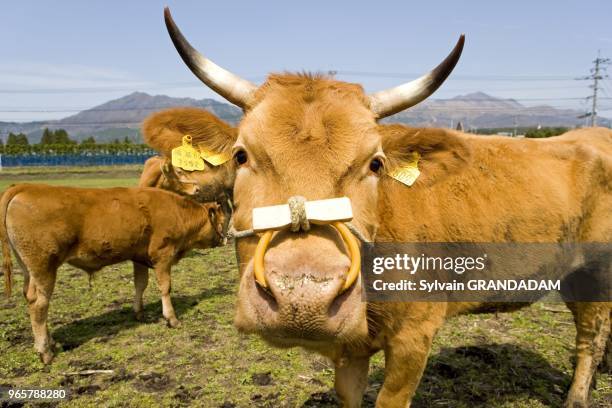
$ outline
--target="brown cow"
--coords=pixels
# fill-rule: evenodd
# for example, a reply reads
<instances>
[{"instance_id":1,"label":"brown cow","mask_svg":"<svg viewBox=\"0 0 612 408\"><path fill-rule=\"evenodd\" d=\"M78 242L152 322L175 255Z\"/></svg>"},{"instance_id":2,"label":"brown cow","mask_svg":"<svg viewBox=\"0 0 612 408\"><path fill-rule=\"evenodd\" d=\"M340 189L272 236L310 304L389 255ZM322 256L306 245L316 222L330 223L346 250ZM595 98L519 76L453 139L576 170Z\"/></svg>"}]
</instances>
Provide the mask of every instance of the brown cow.
<instances>
[{"instance_id":1,"label":"brown cow","mask_svg":"<svg viewBox=\"0 0 612 408\"><path fill-rule=\"evenodd\" d=\"M284 203L296 194L312 200L346 196L351 199L354 214L353 225L369 240L405 242L611 242L612 231L612 131L603 129L585 130L546 140L517 140L497 137L483 138L444 129L424 129L378 125L378 120L419 103L437 89L457 63L463 44L463 37L446 60L430 73L412 82L367 96L362 87L317 75L272 75L259 87L221 68L197 52L183 37L166 9L166 24L173 41L185 63L205 84L245 111L235 140L221 141L211 136L208 143L232 143L237 167L234 189L234 225L241 231L252 227L252 208ZM359 407L367 381L369 356L382 349L385 354L385 379L377 399L377 407L408 407L421 378L436 330L451 316L493 308L491 304L427 302L397 303L362 303L360 280L344 291L349 258L337 231L328 225L313 225L308 232L276 231L264 260L266 289L254 279L254 255L258 242L257 236L236 241L241 275L235 323L241 331L259 334L278 347L302 346L326 355L335 362L336 391L346 407ZM610 330L610 303L570 303L577 327L575 372L566 402L569 407L587 407L589 386ZM385 169L405 160L414 151L420 152L422 176L409 188L385 176ZM169 125L164 135L147 139L152 146L164 151L180 144L181 132Z\"/></svg>"},{"instance_id":2,"label":"brown cow","mask_svg":"<svg viewBox=\"0 0 612 408\"><path fill-rule=\"evenodd\" d=\"M55 284L57 268L66 262L91 274L105 266L128 260L134 261L134 277L135 291L134 308L137 318L142 318L142 295L148 283L148 267L154 268L162 298L163 316L172 328L179 324L172 306L170 295L171 282L170 275L171 266L180 260L191 248L210 248L222 242L225 214L217 203L201 204L173 193L151 188L122 188L90 189L28 184L14 186L5 191L0 201L0 238L3 249L5 279L7 295L11 294L11 248L22 268L25 277L23 291L28 303L36 349L45 365L53 359L52 342L46 325L48 306Z\"/></svg>"},{"instance_id":3,"label":"brown cow","mask_svg":"<svg viewBox=\"0 0 612 408\"><path fill-rule=\"evenodd\" d=\"M186 171L172 165L170 160L171 148L166 151L165 157L154 156L146 161L139 183L139 187L155 187L191 196L198 201L203 202L215 201L224 202L231 197L234 180L234 166L231 160L218 166L214 166L204 161L205 169L201 171ZM199 146L205 144L207 140L219 140L225 142L217 144L207 144L202 147L219 152L231 153L231 144L226 141L235 139L236 130L207 111L202 109L192 108L174 108L159 112L155 116L155 121L145 120L142 127L142 131L146 138L164 139L168 128L172 128L183 135L191 135L193 146Z\"/></svg>"}]
</instances>

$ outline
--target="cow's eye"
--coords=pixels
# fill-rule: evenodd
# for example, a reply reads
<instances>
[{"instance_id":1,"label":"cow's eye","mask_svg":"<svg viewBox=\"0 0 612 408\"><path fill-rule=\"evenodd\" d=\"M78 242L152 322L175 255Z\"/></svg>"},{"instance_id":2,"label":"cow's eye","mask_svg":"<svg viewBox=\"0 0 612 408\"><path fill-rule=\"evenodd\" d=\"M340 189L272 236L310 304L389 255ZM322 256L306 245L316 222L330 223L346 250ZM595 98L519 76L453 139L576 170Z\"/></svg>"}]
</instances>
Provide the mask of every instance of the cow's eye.
<instances>
[{"instance_id":1,"label":"cow's eye","mask_svg":"<svg viewBox=\"0 0 612 408\"><path fill-rule=\"evenodd\" d=\"M383 166L382 160L378 158L374 158L370 163L370 170L373 172L378 173Z\"/></svg>"},{"instance_id":2,"label":"cow's eye","mask_svg":"<svg viewBox=\"0 0 612 408\"><path fill-rule=\"evenodd\" d=\"M246 151L242 150L237 150L234 155L234 159L237 165L242 165L246 163L248 159L248 157Z\"/></svg>"}]
</instances>

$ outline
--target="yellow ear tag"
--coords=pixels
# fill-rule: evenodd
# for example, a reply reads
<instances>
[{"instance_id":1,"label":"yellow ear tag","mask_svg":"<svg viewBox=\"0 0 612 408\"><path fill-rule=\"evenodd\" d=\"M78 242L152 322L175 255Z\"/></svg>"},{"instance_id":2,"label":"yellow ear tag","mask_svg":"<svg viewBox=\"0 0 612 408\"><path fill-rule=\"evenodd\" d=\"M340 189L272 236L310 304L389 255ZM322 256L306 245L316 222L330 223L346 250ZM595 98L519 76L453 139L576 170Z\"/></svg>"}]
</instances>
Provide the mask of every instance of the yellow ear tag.
<instances>
[{"instance_id":1,"label":"yellow ear tag","mask_svg":"<svg viewBox=\"0 0 612 408\"><path fill-rule=\"evenodd\" d=\"M198 150L192 146L192 137L189 135L185 135L182 139L182 145L172 150L172 165L188 171L204 170L205 166Z\"/></svg>"},{"instance_id":2,"label":"yellow ear tag","mask_svg":"<svg viewBox=\"0 0 612 408\"><path fill-rule=\"evenodd\" d=\"M219 153L200 147L200 157L204 159L207 162L214 166L218 166L230 160L231 156L227 153L223 152Z\"/></svg>"},{"instance_id":3,"label":"yellow ear tag","mask_svg":"<svg viewBox=\"0 0 612 408\"><path fill-rule=\"evenodd\" d=\"M408 186L412 186L421 173L418 167L418 163L421 156L417 151L412 153L412 160L395 168L388 173L391 177L400 182Z\"/></svg>"}]
</instances>

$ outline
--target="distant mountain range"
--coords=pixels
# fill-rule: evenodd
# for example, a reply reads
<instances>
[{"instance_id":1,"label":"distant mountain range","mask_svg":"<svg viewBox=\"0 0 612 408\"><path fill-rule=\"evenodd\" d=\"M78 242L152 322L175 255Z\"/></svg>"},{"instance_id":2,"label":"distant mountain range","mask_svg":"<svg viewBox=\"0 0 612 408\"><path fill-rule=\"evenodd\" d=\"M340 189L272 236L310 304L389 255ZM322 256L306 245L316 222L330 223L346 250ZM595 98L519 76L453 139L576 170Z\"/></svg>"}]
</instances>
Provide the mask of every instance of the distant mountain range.
<instances>
[{"instance_id":1,"label":"distant mountain range","mask_svg":"<svg viewBox=\"0 0 612 408\"><path fill-rule=\"evenodd\" d=\"M66 129L72 138L79 140L92 135L100 142L127 137L135 141L140 141L140 126L143 119L155 111L172 107L187 106L207 109L225 121L235 124L240 120L242 112L238 107L211 99L175 98L164 95L151 95L141 92L135 92L125 96L59 120L43 122L0 122L0 134L6 137L7 132L22 132L27 134L32 144L38 142L45 127L53 129L62 128ZM565 126L570 127L582 125L585 120L576 118L584 112L568 109L557 109L546 105L527 107L512 99L499 99L481 92L477 92L448 99L429 99L413 108L387 118L384 122L398 122L416 126L439 127L455 127L459 121L466 130L474 128L531 127L542 126ZM600 117L597 122L602 126L612 126L612 120Z\"/></svg>"},{"instance_id":2,"label":"distant mountain range","mask_svg":"<svg viewBox=\"0 0 612 408\"><path fill-rule=\"evenodd\" d=\"M500 99L481 92L477 92L448 99L429 99L411 109L399 113L385 120L389 122L400 122L415 126L438 127L456 126L458 122L461 122L465 130L476 128L495 128L553 126L574 127L584 125L584 119L577 118L585 112L569 109L557 109L546 105L526 107L513 99ZM612 120L605 118L598 118L598 125L610 127Z\"/></svg>"}]
</instances>

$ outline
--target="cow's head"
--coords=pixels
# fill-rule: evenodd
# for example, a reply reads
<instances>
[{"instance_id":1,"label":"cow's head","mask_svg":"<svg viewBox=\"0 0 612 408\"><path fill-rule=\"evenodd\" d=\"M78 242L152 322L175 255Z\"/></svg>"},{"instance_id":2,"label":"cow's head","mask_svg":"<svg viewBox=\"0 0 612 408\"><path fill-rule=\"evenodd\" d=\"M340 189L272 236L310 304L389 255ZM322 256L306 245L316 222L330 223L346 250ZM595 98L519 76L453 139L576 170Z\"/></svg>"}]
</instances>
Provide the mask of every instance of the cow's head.
<instances>
[{"instance_id":1,"label":"cow's head","mask_svg":"<svg viewBox=\"0 0 612 408\"><path fill-rule=\"evenodd\" d=\"M289 197L297 195L313 200L346 196L351 199L354 216L353 223L370 240L374 236L378 223L377 202L380 178L385 165L390 159L383 150L382 128L377 120L417 104L435 91L447 77L457 62L463 47L463 36L448 57L430 73L412 82L368 96L359 85L341 82L325 76L302 74L272 75L259 87L225 70L200 54L183 37L166 9L166 23L171 37L183 60L198 78L222 96L245 111L232 146L236 169L234 191L234 225L238 230L252 228L252 208L285 203ZM281 231L274 234L264 261L267 289L262 288L254 279L253 256L259 238L241 238L237 242L241 278L235 322L238 328L247 332L257 332L273 343L282 346L300 345L317 349L334 344L358 343L368 335L366 305L361 300L360 282L343 291L350 260L343 242L337 231L327 224L311 227L308 233ZM175 138L170 142L177 146L181 139Z\"/></svg>"},{"instance_id":2,"label":"cow's head","mask_svg":"<svg viewBox=\"0 0 612 408\"><path fill-rule=\"evenodd\" d=\"M217 201L224 202L227 196L231 197L235 172L233 160L216 166L204 161L205 170L197 171L187 171L172 165L170 158L172 149L180 145L173 142L187 134L192 135L192 143L196 146L203 147L216 152L230 154L233 142L236 137L236 129L217 118L206 110L194 108L174 108L162 111L148 117L144 122L142 127L144 139L161 153L162 157L151 163L151 166L159 166L163 178L161 187L181 194L189 196L201 202Z\"/></svg>"}]
</instances>

